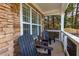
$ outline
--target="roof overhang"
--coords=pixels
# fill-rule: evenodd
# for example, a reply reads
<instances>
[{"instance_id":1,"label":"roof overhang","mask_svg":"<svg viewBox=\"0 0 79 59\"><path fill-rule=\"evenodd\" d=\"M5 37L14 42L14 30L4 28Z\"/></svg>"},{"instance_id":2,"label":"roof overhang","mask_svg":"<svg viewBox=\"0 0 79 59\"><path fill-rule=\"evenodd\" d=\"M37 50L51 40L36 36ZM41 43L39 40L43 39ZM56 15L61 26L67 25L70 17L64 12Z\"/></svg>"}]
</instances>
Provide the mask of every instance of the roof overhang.
<instances>
[{"instance_id":1,"label":"roof overhang","mask_svg":"<svg viewBox=\"0 0 79 59\"><path fill-rule=\"evenodd\" d=\"M60 15L60 14L65 12L66 9L68 4L66 3L33 3L33 4L39 11L45 15Z\"/></svg>"}]
</instances>

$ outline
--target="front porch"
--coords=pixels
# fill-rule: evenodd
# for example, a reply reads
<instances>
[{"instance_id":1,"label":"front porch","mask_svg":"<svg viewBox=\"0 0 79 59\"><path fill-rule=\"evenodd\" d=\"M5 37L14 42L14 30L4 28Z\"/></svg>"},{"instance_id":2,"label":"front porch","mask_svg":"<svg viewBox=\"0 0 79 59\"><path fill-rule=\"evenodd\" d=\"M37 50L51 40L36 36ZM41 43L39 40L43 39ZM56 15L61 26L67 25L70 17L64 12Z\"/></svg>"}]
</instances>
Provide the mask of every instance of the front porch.
<instances>
[{"instance_id":1,"label":"front porch","mask_svg":"<svg viewBox=\"0 0 79 59\"><path fill-rule=\"evenodd\" d=\"M30 29L31 27L30 34L34 35L34 37L36 37L36 32L38 36L39 34L40 36L43 31L47 31L53 33L49 35L51 37L52 41L53 39L57 41L54 43L53 41L51 45L52 46L54 50L52 52L52 57L54 55L58 55L59 57L59 53L61 55L72 55L70 56L74 55L78 55L79 53L78 52L79 50L77 42L78 44L78 40L79 38L71 34L66 32L65 30L64 32L65 27L64 29L64 25L67 25L63 22L65 21L64 17L65 19L65 12L68 7L68 4L49 4L39 3L35 3L37 4L28 4L28 7L30 5L31 7L35 7L33 8L40 10L38 12L42 14L42 18L41 19L39 24L38 22L38 26L40 26L40 30L41 30L40 32L38 28L37 32L35 28L34 30L36 31L34 32L35 34L33 34L33 31L31 31L34 24L31 24ZM24 29L21 30L22 32L21 34L23 34L23 30ZM39 33L37 33L38 30ZM32 20L31 18L30 21ZM51 7L52 5L52 9ZM32 15L31 17L33 17ZM57 26L58 25L60 26ZM54 46L55 45L57 46Z\"/></svg>"},{"instance_id":2,"label":"front porch","mask_svg":"<svg viewBox=\"0 0 79 59\"><path fill-rule=\"evenodd\" d=\"M70 4L62 3L23 3L17 4L18 3L14 4L0 4L1 9L0 10L1 14L0 19L1 26L0 24L0 55L6 55L6 56L10 55L8 56L15 55L13 56L20 55L21 52L19 44L18 38L22 36L26 33L28 33L33 36L33 40L35 41L35 39L38 40L37 37L39 36L43 36L44 40L45 38L45 34L44 37L42 33L46 31L50 34L46 35L51 39L51 44L48 43L48 47L52 47L54 49L51 52L51 56L79 56L79 40L78 33L79 35L78 31L79 33L78 29L79 30L78 24L79 24L78 22L78 15L76 11L76 13L76 15L74 15L75 12L70 11L69 9L67 10L66 10L68 6L71 7L73 7L68 5ZM37 49L38 51L43 52L47 52L47 51L39 49ZM75 6L78 6L76 7L75 7L77 11L78 8L79 8L78 5L79 4L75 4ZM69 16L71 15L72 18L69 17L67 20L67 16ZM72 21L68 21L68 19L70 20ZM76 34L77 36L73 35ZM77 18L75 17L76 16L77 16ZM75 19L76 19L77 19L76 21ZM77 21L77 25L76 23ZM4 8L5 7L7 8ZM68 12L68 15L67 14Z\"/></svg>"}]
</instances>

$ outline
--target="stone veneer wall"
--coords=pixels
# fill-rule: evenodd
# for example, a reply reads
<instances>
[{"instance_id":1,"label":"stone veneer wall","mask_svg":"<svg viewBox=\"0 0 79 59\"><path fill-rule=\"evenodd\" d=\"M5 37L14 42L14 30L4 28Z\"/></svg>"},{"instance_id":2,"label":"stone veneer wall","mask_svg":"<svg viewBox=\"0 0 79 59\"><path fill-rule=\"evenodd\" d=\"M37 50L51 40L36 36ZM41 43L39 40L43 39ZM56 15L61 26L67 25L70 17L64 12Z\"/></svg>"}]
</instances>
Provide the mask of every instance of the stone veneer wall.
<instances>
[{"instance_id":1,"label":"stone veneer wall","mask_svg":"<svg viewBox=\"0 0 79 59\"><path fill-rule=\"evenodd\" d=\"M9 4L3 3L5 4L0 3L0 55L5 55L5 56L9 55L10 56L15 54L13 53L18 53L16 51L17 47L16 49L17 45L16 43L19 42L17 40L19 36L20 30L20 24L19 20L20 22L19 17L19 4Z\"/></svg>"}]
</instances>

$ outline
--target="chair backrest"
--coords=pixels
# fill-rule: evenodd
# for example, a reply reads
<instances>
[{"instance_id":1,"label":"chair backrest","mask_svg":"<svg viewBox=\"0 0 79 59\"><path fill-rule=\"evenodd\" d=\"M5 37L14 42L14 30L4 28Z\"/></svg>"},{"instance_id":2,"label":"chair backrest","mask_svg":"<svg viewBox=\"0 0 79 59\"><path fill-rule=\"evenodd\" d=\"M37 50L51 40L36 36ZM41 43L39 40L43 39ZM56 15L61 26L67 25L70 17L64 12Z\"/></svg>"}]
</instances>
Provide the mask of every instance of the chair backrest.
<instances>
[{"instance_id":1,"label":"chair backrest","mask_svg":"<svg viewBox=\"0 0 79 59\"><path fill-rule=\"evenodd\" d=\"M21 55L24 56L36 56L37 55L37 51L35 45L35 43L31 35L29 34L25 34L19 38L19 42L21 50Z\"/></svg>"}]
</instances>

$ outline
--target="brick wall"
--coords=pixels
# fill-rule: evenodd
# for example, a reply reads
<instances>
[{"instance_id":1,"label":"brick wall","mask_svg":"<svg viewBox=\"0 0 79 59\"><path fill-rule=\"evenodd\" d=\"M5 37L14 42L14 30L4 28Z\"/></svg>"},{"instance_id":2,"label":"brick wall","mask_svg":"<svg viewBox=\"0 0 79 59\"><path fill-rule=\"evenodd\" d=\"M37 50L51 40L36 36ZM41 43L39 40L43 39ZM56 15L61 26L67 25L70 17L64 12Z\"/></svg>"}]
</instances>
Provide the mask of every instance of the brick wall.
<instances>
[{"instance_id":1,"label":"brick wall","mask_svg":"<svg viewBox=\"0 0 79 59\"><path fill-rule=\"evenodd\" d=\"M19 22L20 24L19 20L20 22L19 17L19 4L1 4L0 2L0 55L14 55L15 45L16 47L17 40L19 36L20 29L20 25Z\"/></svg>"}]
</instances>

